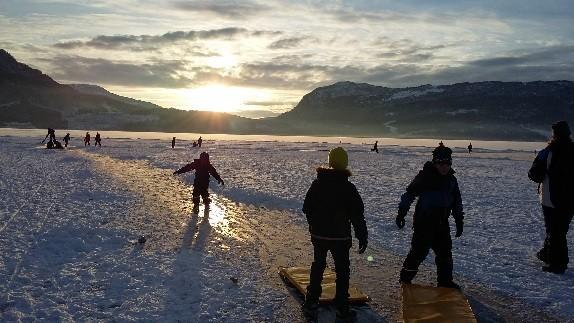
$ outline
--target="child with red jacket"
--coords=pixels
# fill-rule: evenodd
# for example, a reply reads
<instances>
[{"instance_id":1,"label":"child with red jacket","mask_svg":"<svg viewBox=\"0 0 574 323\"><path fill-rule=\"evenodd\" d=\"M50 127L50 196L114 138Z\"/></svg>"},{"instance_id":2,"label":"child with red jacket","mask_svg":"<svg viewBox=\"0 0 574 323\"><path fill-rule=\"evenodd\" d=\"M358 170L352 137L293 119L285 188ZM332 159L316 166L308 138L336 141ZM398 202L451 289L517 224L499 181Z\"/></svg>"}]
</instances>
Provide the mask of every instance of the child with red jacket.
<instances>
[{"instance_id":1,"label":"child with red jacket","mask_svg":"<svg viewBox=\"0 0 574 323\"><path fill-rule=\"evenodd\" d=\"M173 175L176 175L195 170L194 187L192 194L194 207L198 207L200 200L200 196L201 196L205 205L208 206L211 201L209 198L209 194L208 190L209 186L210 175L214 177L218 182L219 184L224 185L224 182L214 167L210 164L208 152L202 152L199 159L195 159L192 163L186 165L173 173Z\"/></svg>"}]
</instances>

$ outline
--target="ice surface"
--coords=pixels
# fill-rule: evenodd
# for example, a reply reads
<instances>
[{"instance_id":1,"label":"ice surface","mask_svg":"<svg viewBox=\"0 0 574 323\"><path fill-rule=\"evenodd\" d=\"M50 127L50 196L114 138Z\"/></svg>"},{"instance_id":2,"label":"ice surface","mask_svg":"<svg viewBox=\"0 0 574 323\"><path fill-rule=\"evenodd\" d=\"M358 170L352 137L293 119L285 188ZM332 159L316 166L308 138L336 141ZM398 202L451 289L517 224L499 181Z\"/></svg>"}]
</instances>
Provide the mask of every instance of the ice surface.
<instances>
[{"instance_id":1,"label":"ice surface","mask_svg":"<svg viewBox=\"0 0 574 323\"><path fill-rule=\"evenodd\" d=\"M198 157L201 151L207 151L226 185L222 187L212 181L211 190L221 207L235 208L237 202L278 211L287 223L305 226L304 216L300 211L305 192L316 175L315 168L326 164L327 150L339 144L212 140L205 135L204 148L192 148L184 140L173 150L168 140L106 139L102 148L73 147L65 151L39 149L38 140L24 137L0 137L0 311L4 320L46 319L51 320L175 320L185 317L193 321L233 321L238 317L250 320L285 320L288 314L280 314L284 299L278 294L263 287L266 281L253 269L260 265L248 259L231 260L222 255L247 245L256 232L239 234L240 223L218 215L217 210L208 216L208 224L199 216L190 216L189 194L194 175L171 176L171 172ZM470 155L461 149L455 150L453 166L459 181L466 215L464 236L453 243L455 273L462 279L475 282L497 292L522 301L540 310L574 319L574 272L559 276L542 272L534 254L543 242L544 228L535 185L525 176L534 155L531 151L503 150L485 150L473 143L477 152ZM370 244L402 256L408 252L411 230L396 230L394 220L400 195L430 155L430 148L379 145L380 154L370 152L371 144L340 144L349 151L351 176L365 202ZM218 244L218 233L234 235L233 245ZM133 242L142 234L152 237L142 246ZM182 235L191 248L184 248L178 237ZM413 223L410 210L406 228ZM428 256L427 263L432 266L433 256ZM229 277L240 277L237 285ZM261 302L262 295L272 301ZM249 271L240 266L253 266Z\"/></svg>"}]
</instances>

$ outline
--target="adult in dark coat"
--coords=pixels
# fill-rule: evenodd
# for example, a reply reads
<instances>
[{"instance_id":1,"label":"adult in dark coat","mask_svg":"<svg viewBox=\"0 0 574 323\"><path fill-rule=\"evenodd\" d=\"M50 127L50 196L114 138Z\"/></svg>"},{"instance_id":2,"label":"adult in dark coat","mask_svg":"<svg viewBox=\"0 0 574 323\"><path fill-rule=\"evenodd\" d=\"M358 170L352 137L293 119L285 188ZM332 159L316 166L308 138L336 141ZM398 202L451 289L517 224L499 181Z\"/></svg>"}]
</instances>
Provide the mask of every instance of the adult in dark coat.
<instances>
[{"instance_id":1,"label":"adult in dark coat","mask_svg":"<svg viewBox=\"0 0 574 323\"><path fill-rule=\"evenodd\" d=\"M405 218L410 207L416 197L418 198L414 214L413 233L410 250L404 262L400 274L400 282L409 284L418 272L419 265L423 262L432 247L435 254L435 261L437 268L437 285L441 287L460 288L453 280L452 271L453 267L452 252L452 242L450 234L450 228L448 219L452 212L456 225L456 232L455 237L461 237L463 230L463 210L461 196L457 180L451 167L452 161L452 149L440 144L433 152L433 160L425 163L423 168L408 186L400 201L396 223L400 230L405 226Z\"/></svg>"},{"instance_id":2,"label":"adult in dark coat","mask_svg":"<svg viewBox=\"0 0 574 323\"><path fill-rule=\"evenodd\" d=\"M95 145L93 146L98 146L98 144L101 148L101 134L100 136L99 132L97 132L95 138Z\"/></svg>"},{"instance_id":3,"label":"adult in dark coat","mask_svg":"<svg viewBox=\"0 0 574 323\"><path fill-rule=\"evenodd\" d=\"M202 152L199 159L194 159L193 162L186 165L172 174L176 175L195 170L194 187L192 194L194 207L198 207L200 200L200 196L207 207L210 203L208 188L209 188L210 175L216 179L220 185L224 185L224 182L214 167L210 164L208 152Z\"/></svg>"},{"instance_id":4,"label":"adult in dark coat","mask_svg":"<svg viewBox=\"0 0 574 323\"><path fill-rule=\"evenodd\" d=\"M41 142L44 143L49 136L49 141L55 141L56 139L55 134L55 130L51 128L48 128L48 132L43 141Z\"/></svg>"},{"instance_id":5,"label":"adult in dark coat","mask_svg":"<svg viewBox=\"0 0 574 323\"><path fill-rule=\"evenodd\" d=\"M308 221L314 253L314 259L311 267L310 282L307 288L306 299L302 310L308 315L315 315L318 305L318 301L322 291L321 283L326 265L327 254L330 250L334 260L336 276L336 287L335 304L338 316L343 317L349 316L348 293L350 272L349 250L352 246L351 225L354 229L355 236L359 241L359 253L363 253L367 246L368 233L364 216L364 204L355 186L348 179L351 175L350 171L346 169L348 161L347 154L343 148L338 147L329 152L329 162L330 168L317 168L317 177L312 183L306 195L303 206L303 210Z\"/></svg>"},{"instance_id":6,"label":"adult in dark coat","mask_svg":"<svg viewBox=\"0 0 574 323\"><path fill-rule=\"evenodd\" d=\"M563 274L567 268L569 262L567 240L567 235L574 212L574 144L570 137L570 129L566 121L561 121L552 125L552 138L548 146L539 152L530 169L528 175L530 179L539 184L540 201L542 206L546 231L546 236L543 247L537 254L538 258L548 264L542 267L543 271L559 274Z\"/></svg>"},{"instance_id":7,"label":"adult in dark coat","mask_svg":"<svg viewBox=\"0 0 574 323\"><path fill-rule=\"evenodd\" d=\"M91 137L89 133L90 132L86 132L86 134L84 138L84 142L85 146L89 146L90 144Z\"/></svg>"}]
</instances>

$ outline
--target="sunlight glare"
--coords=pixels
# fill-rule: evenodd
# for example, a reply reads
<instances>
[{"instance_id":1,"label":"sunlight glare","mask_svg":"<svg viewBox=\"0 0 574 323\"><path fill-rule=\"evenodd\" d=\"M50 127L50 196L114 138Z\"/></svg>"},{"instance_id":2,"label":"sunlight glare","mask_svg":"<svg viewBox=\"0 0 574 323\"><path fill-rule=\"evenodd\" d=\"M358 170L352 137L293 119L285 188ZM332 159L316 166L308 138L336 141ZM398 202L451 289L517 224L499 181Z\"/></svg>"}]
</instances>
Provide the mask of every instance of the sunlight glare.
<instances>
[{"instance_id":1,"label":"sunlight glare","mask_svg":"<svg viewBox=\"0 0 574 323\"><path fill-rule=\"evenodd\" d=\"M240 110L244 103L254 98L257 94L255 91L250 89L237 87L230 87L222 85L211 85L203 87L184 90L183 99L182 97L183 104L187 109L212 111L217 112L231 112Z\"/></svg>"}]
</instances>

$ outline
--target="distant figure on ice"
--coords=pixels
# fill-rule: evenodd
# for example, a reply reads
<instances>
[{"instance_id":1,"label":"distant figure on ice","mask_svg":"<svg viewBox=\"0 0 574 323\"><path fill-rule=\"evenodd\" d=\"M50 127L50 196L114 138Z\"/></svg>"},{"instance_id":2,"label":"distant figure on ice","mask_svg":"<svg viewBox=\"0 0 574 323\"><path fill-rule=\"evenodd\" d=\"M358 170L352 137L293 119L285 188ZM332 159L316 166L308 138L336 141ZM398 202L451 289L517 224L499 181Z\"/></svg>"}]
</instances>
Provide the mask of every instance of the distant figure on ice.
<instances>
[{"instance_id":1,"label":"distant figure on ice","mask_svg":"<svg viewBox=\"0 0 574 323\"><path fill-rule=\"evenodd\" d=\"M89 146L90 144L90 136L89 132L86 132L86 134L84 138L84 142L85 146Z\"/></svg>"},{"instance_id":2,"label":"distant figure on ice","mask_svg":"<svg viewBox=\"0 0 574 323\"><path fill-rule=\"evenodd\" d=\"M64 149L64 148L60 142L54 139L49 141L46 146L47 149Z\"/></svg>"},{"instance_id":3,"label":"distant figure on ice","mask_svg":"<svg viewBox=\"0 0 574 323\"><path fill-rule=\"evenodd\" d=\"M202 147L202 143L203 141L201 135L197 141L197 144L200 149Z\"/></svg>"},{"instance_id":4,"label":"distant figure on ice","mask_svg":"<svg viewBox=\"0 0 574 323\"><path fill-rule=\"evenodd\" d=\"M194 147L197 147L197 142L195 141L193 141L192 146L192 147L196 148Z\"/></svg>"},{"instance_id":5,"label":"distant figure on ice","mask_svg":"<svg viewBox=\"0 0 574 323\"><path fill-rule=\"evenodd\" d=\"M473 147L471 141L467 147L469 155L471 152L472 154L472 149Z\"/></svg>"},{"instance_id":6,"label":"distant figure on ice","mask_svg":"<svg viewBox=\"0 0 574 323\"><path fill-rule=\"evenodd\" d=\"M49 137L49 141L57 140L56 139L55 134L55 130L51 128L48 128L48 132L46 136L42 142L43 143L45 142L48 137Z\"/></svg>"},{"instance_id":7,"label":"distant figure on ice","mask_svg":"<svg viewBox=\"0 0 574 323\"><path fill-rule=\"evenodd\" d=\"M546 263L542 268L543 271L563 275L569 262L567 240L567 235L574 212L574 190L572 186L574 182L574 144L570 138L571 132L568 124L565 120L552 124L552 137L548 146L539 152L528 173L530 179L539 184L539 193L544 217L546 236L543 247L537 254L537 258Z\"/></svg>"},{"instance_id":8,"label":"distant figure on ice","mask_svg":"<svg viewBox=\"0 0 574 323\"><path fill-rule=\"evenodd\" d=\"M224 185L224 182L214 167L210 164L208 152L202 152L199 159L195 159L192 163L186 165L173 173L173 175L176 175L195 170L194 187L192 193L192 200L195 208L199 207L200 195L206 207L210 204L209 194L208 190L209 186L210 175L216 179L220 185Z\"/></svg>"},{"instance_id":9,"label":"distant figure on ice","mask_svg":"<svg viewBox=\"0 0 574 323\"><path fill-rule=\"evenodd\" d=\"M70 133L67 133L65 137L63 137L63 140L65 144L65 147L67 147L71 137L70 138Z\"/></svg>"},{"instance_id":10,"label":"distant figure on ice","mask_svg":"<svg viewBox=\"0 0 574 323\"><path fill-rule=\"evenodd\" d=\"M378 146L377 148L378 142L379 141L376 141L372 149L370 150L372 151L376 151L374 152L379 153Z\"/></svg>"},{"instance_id":11,"label":"distant figure on ice","mask_svg":"<svg viewBox=\"0 0 574 323\"><path fill-rule=\"evenodd\" d=\"M455 173L451 167L452 161L452 149L440 145L433 150L433 160L425 163L423 168L408 186L405 193L401 197L396 223L400 230L405 226L405 218L410 207L417 196L418 198L413 217L413 233L410 250L403 264L399 279L401 283L410 284L417 273L419 265L423 262L432 247L435 254L435 261L437 268L437 287L460 288L453 280L452 272L453 268L452 249L452 244L448 219L452 213L455 220L456 228L455 237L460 237L463 232L463 209L461 195Z\"/></svg>"},{"instance_id":12,"label":"distant figure on ice","mask_svg":"<svg viewBox=\"0 0 574 323\"><path fill-rule=\"evenodd\" d=\"M176 138L177 137L173 137L171 143L172 150L175 146Z\"/></svg>"},{"instance_id":13,"label":"distant figure on ice","mask_svg":"<svg viewBox=\"0 0 574 323\"><path fill-rule=\"evenodd\" d=\"M93 146L98 146L98 144L101 148L101 137L99 133L100 132L97 132L95 138L95 145Z\"/></svg>"},{"instance_id":14,"label":"distant figure on ice","mask_svg":"<svg viewBox=\"0 0 574 323\"><path fill-rule=\"evenodd\" d=\"M319 299L322 292L321 284L326 264L327 253L330 251L335 263L336 281L336 287L335 304L338 317L346 318L352 315L349 309L348 294L350 271L349 251L352 245L351 224L359 243L358 253L363 253L367 247L368 234L364 214L364 204L355 186L348 179L351 174L347 168L348 162L347 152L342 147L337 147L329 152L328 158L329 168L318 167L317 172L317 177L312 183L306 195L303 206L303 210L308 221L314 257L310 273L310 280L307 290L303 310L306 316L316 317Z\"/></svg>"}]
</instances>

